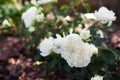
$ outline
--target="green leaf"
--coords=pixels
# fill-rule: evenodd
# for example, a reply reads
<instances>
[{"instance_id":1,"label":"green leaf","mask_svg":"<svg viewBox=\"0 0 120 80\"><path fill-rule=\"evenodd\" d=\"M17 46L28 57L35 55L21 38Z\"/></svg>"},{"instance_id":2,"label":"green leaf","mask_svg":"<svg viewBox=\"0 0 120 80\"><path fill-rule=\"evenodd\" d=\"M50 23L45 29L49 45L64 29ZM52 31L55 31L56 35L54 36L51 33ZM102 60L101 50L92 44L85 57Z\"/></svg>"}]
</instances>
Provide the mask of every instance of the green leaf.
<instances>
[{"instance_id":1,"label":"green leaf","mask_svg":"<svg viewBox=\"0 0 120 80\"><path fill-rule=\"evenodd\" d=\"M54 70L56 67L57 62L58 62L56 58L56 56L52 57L51 58L53 59L49 60L48 65L49 66L48 69L50 70Z\"/></svg>"},{"instance_id":2,"label":"green leaf","mask_svg":"<svg viewBox=\"0 0 120 80\"><path fill-rule=\"evenodd\" d=\"M91 7L89 3L84 3L82 4L83 6L86 10L88 13L90 11Z\"/></svg>"},{"instance_id":3,"label":"green leaf","mask_svg":"<svg viewBox=\"0 0 120 80\"><path fill-rule=\"evenodd\" d=\"M43 77L45 77L47 73L47 69L45 68L41 70L40 75Z\"/></svg>"},{"instance_id":4,"label":"green leaf","mask_svg":"<svg viewBox=\"0 0 120 80\"><path fill-rule=\"evenodd\" d=\"M64 10L69 7L66 5L62 5L60 8L60 10Z\"/></svg>"},{"instance_id":5,"label":"green leaf","mask_svg":"<svg viewBox=\"0 0 120 80\"><path fill-rule=\"evenodd\" d=\"M110 65L114 64L115 60L115 56L113 51L108 49L105 49L101 51L101 55L102 59L106 62L105 63Z\"/></svg>"},{"instance_id":6,"label":"green leaf","mask_svg":"<svg viewBox=\"0 0 120 80\"><path fill-rule=\"evenodd\" d=\"M39 40L40 36L39 35L35 35L37 36L33 37L33 39L28 42L25 46L26 51L27 50L31 50L30 49L32 45L37 43Z\"/></svg>"},{"instance_id":7,"label":"green leaf","mask_svg":"<svg viewBox=\"0 0 120 80\"><path fill-rule=\"evenodd\" d=\"M74 0L74 1L70 3L72 7L74 5L75 6L79 5L81 1L82 0Z\"/></svg>"}]
</instances>

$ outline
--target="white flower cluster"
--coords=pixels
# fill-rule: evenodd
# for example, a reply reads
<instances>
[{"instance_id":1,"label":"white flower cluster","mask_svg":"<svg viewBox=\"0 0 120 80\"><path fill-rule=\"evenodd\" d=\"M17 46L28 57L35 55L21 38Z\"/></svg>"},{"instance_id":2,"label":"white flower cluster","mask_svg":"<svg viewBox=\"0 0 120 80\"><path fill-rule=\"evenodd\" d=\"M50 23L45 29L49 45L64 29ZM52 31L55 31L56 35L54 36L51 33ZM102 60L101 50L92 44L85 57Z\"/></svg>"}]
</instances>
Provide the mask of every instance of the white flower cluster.
<instances>
[{"instance_id":1,"label":"white flower cluster","mask_svg":"<svg viewBox=\"0 0 120 80\"><path fill-rule=\"evenodd\" d=\"M83 22L85 24L86 27L89 27L92 26L94 24L94 21L100 21L101 24L105 24L108 23L108 26L111 26L112 22L116 20L116 16L115 16L115 13L112 10L108 10L106 7L103 6L102 7L100 7L98 11L96 11L94 13L86 13L86 14L81 14L81 18L83 19ZM93 21L93 20L95 20Z\"/></svg>"},{"instance_id":2,"label":"white flower cluster","mask_svg":"<svg viewBox=\"0 0 120 80\"><path fill-rule=\"evenodd\" d=\"M82 35L83 34L79 34L81 35L73 33L71 32L69 35L62 37L58 34L56 36L58 37L56 38L49 37L48 39L46 38L43 40L39 46L39 48L41 52L40 54L45 57L46 56L48 56L52 51L58 54L61 54L61 57L65 59L69 65L69 66L74 67L83 67L87 66L90 63L91 57L95 52L95 54L98 53L98 49L94 46L96 45L90 44L88 43L83 41L82 38L84 35L84 34ZM88 35L87 35L89 39L89 31L85 30L87 31L83 33L88 33ZM85 36L85 38L87 38L86 35Z\"/></svg>"},{"instance_id":3,"label":"white flower cluster","mask_svg":"<svg viewBox=\"0 0 120 80\"><path fill-rule=\"evenodd\" d=\"M39 14L41 11L37 8L33 6L34 7L30 7L27 11L22 14L22 20L24 21L25 25L26 29L27 28L31 27L35 20L39 22L43 21L44 19L44 14L43 13Z\"/></svg>"},{"instance_id":4,"label":"white flower cluster","mask_svg":"<svg viewBox=\"0 0 120 80\"><path fill-rule=\"evenodd\" d=\"M92 77L91 80L103 80L103 76L94 76L96 77Z\"/></svg>"}]
</instances>

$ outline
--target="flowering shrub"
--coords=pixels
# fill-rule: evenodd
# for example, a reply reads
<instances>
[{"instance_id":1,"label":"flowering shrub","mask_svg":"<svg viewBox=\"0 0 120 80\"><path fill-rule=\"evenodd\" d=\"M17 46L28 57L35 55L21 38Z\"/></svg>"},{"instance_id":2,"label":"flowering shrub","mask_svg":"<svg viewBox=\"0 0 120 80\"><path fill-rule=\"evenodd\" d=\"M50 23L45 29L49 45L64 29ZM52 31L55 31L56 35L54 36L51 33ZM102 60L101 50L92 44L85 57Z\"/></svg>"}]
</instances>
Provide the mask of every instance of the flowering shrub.
<instances>
[{"instance_id":1,"label":"flowering shrub","mask_svg":"<svg viewBox=\"0 0 120 80\"><path fill-rule=\"evenodd\" d=\"M73 75L75 80L104 80L102 79L109 80L118 80L120 79L119 70L117 73L116 68L118 66L120 61L118 53L113 50L108 48L106 44L106 40L107 41L109 36L108 33L112 28L112 22L116 20L116 17L114 12L108 9L104 6L100 7L100 9L99 9L93 13L82 13L78 12L75 8L75 6L79 4L79 3L83 5L88 12L91 6L87 3L83 1L77 0L73 1L70 5L63 5L59 8L54 5L54 3L59 2L59 0L31 0L31 2L25 2L25 4L23 7L14 10L14 9L13 5L11 9L15 11L15 13L10 15L20 15L14 19L12 16L7 17L7 20L2 13L0 13L2 16L3 20L1 21L3 26L0 29L3 29L11 27L15 28L16 32L16 34L18 34L23 37L30 37L25 47L28 52L31 48L35 48L36 52L35 60L41 64L38 65L43 66L44 66L41 73L42 77L46 77L48 75L47 73L55 72L56 71L60 73L60 75L63 75L69 79L70 79ZM4 11L0 11L0 12L5 12ZM112 72L116 71L116 73ZM100 75L98 76L95 75Z\"/></svg>"},{"instance_id":2,"label":"flowering shrub","mask_svg":"<svg viewBox=\"0 0 120 80\"><path fill-rule=\"evenodd\" d=\"M90 44L86 42L82 41L82 39L86 39L89 38L89 34L87 34L88 37L85 36L85 38L83 37L84 35L82 31L82 35L80 32L80 35L72 33L70 33L70 35L65 36L65 34L63 38L59 35L58 34L56 39L54 39L51 37L48 39L43 40L43 42L41 42L40 47L39 47L42 52L41 55L44 56L48 56L51 52L53 49L53 53L54 52L58 54L61 54L61 58L62 57L68 62L69 66L74 67L83 67L87 66L90 62L91 59L90 59L93 54L93 53L97 53L98 51L96 47L92 44ZM85 32L84 30L84 33L87 33L87 31Z\"/></svg>"}]
</instances>

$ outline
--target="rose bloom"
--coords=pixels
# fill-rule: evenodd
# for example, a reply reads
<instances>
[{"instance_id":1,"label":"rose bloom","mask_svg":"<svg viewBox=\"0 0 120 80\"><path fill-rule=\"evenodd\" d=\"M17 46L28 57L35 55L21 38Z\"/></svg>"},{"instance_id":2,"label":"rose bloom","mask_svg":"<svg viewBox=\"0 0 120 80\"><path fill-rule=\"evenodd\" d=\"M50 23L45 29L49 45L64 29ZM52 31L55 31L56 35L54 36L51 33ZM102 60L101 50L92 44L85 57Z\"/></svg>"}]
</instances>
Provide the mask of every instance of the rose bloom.
<instances>
[{"instance_id":1,"label":"rose bloom","mask_svg":"<svg viewBox=\"0 0 120 80\"><path fill-rule=\"evenodd\" d=\"M103 76L94 76L96 77L92 77L91 80L103 80Z\"/></svg>"},{"instance_id":2,"label":"rose bloom","mask_svg":"<svg viewBox=\"0 0 120 80\"><path fill-rule=\"evenodd\" d=\"M61 48L61 54L62 58L64 58L67 62L69 66L74 67L85 67L90 63L91 57L93 54L93 50L90 49L93 49L90 44L86 43L84 43L81 39L81 37L77 34L71 34L67 36L63 39L63 42L61 46L62 50Z\"/></svg>"},{"instance_id":3,"label":"rose bloom","mask_svg":"<svg viewBox=\"0 0 120 80\"><path fill-rule=\"evenodd\" d=\"M98 20L103 24L109 23L107 24L111 25L112 23L112 22L116 20L116 18L115 14L112 10L108 10L106 7L102 6L97 12L96 10L94 14Z\"/></svg>"},{"instance_id":4,"label":"rose bloom","mask_svg":"<svg viewBox=\"0 0 120 80\"><path fill-rule=\"evenodd\" d=\"M35 7L30 7L27 11L22 14L22 20L24 21L26 29L27 28L31 26L33 25L31 24L33 24L35 19L36 19L37 14L38 15L39 10Z\"/></svg>"},{"instance_id":5,"label":"rose bloom","mask_svg":"<svg viewBox=\"0 0 120 80\"><path fill-rule=\"evenodd\" d=\"M48 56L51 52L53 48L53 39L54 41L53 37L48 37L50 38L46 38L40 43L39 48L41 52L40 55L44 57Z\"/></svg>"}]
</instances>

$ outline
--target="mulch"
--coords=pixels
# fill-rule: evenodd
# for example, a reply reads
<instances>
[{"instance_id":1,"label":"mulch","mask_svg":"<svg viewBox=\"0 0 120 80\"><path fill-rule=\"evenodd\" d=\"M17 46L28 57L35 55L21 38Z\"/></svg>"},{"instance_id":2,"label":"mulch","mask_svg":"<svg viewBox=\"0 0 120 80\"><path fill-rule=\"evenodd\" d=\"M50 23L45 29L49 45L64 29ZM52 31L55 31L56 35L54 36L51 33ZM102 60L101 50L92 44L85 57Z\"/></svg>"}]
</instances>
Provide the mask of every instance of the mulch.
<instances>
[{"instance_id":1,"label":"mulch","mask_svg":"<svg viewBox=\"0 0 120 80\"><path fill-rule=\"evenodd\" d=\"M41 71L41 67L39 66L34 66L33 63L33 57L29 56L28 54L26 55L23 50L25 49L23 49L24 47L24 43L26 42L22 41L19 37L12 36L0 35L0 80L45 80L43 79L42 79L39 73ZM30 55L32 54L30 53L29 53Z\"/></svg>"}]
</instances>

